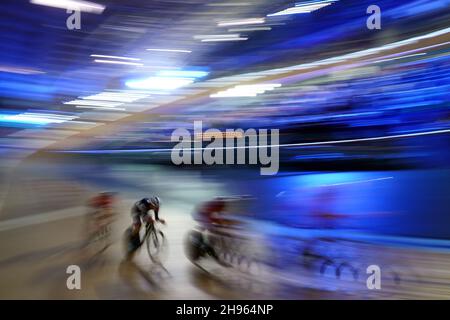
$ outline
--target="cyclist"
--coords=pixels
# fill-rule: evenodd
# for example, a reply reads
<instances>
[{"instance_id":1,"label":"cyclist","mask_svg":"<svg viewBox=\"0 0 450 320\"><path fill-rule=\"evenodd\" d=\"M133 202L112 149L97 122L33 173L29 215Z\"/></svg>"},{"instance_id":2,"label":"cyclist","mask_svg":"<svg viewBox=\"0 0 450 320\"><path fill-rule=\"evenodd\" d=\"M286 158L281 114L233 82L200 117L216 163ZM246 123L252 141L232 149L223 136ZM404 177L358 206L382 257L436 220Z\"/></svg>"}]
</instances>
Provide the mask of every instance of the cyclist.
<instances>
[{"instance_id":1,"label":"cyclist","mask_svg":"<svg viewBox=\"0 0 450 320\"><path fill-rule=\"evenodd\" d=\"M90 232L91 236L103 229L108 227L112 222L114 215L114 207L116 200L116 194L112 192L102 192L95 196L89 201L88 205L90 209L91 213L90 226Z\"/></svg>"},{"instance_id":2,"label":"cyclist","mask_svg":"<svg viewBox=\"0 0 450 320\"><path fill-rule=\"evenodd\" d=\"M165 220L159 218L159 210L161 203L159 197L155 196L149 198L144 198L136 202L133 206L131 210L132 220L133 218L132 234L133 236L138 235L142 224L142 222L154 222L148 211L154 211L155 220L165 225Z\"/></svg>"},{"instance_id":3,"label":"cyclist","mask_svg":"<svg viewBox=\"0 0 450 320\"><path fill-rule=\"evenodd\" d=\"M215 197L215 198L204 203L193 212L193 218L198 223L197 230L193 230L191 233L193 244L190 248L190 253L191 259L196 260L199 258L199 251L206 252L214 258L221 264L227 267L229 266L219 258L214 247L214 239L217 232L216 227L222 225L222 216L227 206L227 198L223 197Z\"/></svg>"},{"instance_id":4,"label":"cyclist","mask_svg":"<svg viewBox=\"0 0 450 320\"><path fill-rule=\"evenodd\" d=\"M220 225L222 221L221 216L225 210L227 206L227 198L223 197L215 197L214 199L209 201L205 203L196 211L194 215L194 219L200 224L201 228L205 230L209 230L215 225Z\"/></svg>"},{"instance_id":5,"label":"cyclist","mask_svg":"<svg viewBox=\"0 0 450 320\"><path fill-rule=\"evenodd\" d=\"M238 227L241 225L238 215L244 213L239 211L239 207L236 205L241 205L247 201L252 200L252 196L243 195L241 196L220 196L216 197L211 200L204 203L194 212L193 217L199 224L198 227L204 231L207 230L212 231L213 229L222 228L228 229ZM232 211L228 213L228 215L226 211Z\"/></svg>"},{"instance_id":6,"label":"cyclist","mask_svg":"<svg viewBox=\"0 0 450 320\"><path fill-rule=\"evenodd\" d=\"M154 220L149 212L153 211L155 216L155 220L165 225L165 220L159 218L159 210L161 202L158 196L154 196L149 198L144 198L134 203L131 209L131 214L133 222L132 227L127 229L126 234L128 245L126 260L131 260L134 254L141 244L140 231L143 222L148 223L153 223Z\"/></svg>"},{"instance_id":7,"label":"cyclist","mask_svg":"<svg viewBox=\"0 0 450 320\"><path fill-rule=\"evenodd\" d=\"M253 199L248 196L223 196L217 197L204 203L193 212L193 218L198 224L195 229L190 232L190 243L188 256L193 262L206 253L214 258L220 265L230 268L230 264L219 257L218 252L223 251L225 247L230 247L230 241L235 238L238 233L231 233L232 229L243 225L238 216L230 216L231 213L237 213L235 204L240 204L244 201Z\"/></svg>"},{"instance_id":8,"label":"cyclist","mask_svg":"<svg viewBox=\"0 0 450 320\"><path fill-rule=\"evenodd\" d=\"M115 219L116 214L115 209L115 205L117 201L115 192L103 192L96 195L89 200L87 204L89 212L86 216L86 238L82 248L89 249L85 251L88 254L92 253L92 250L98 250L100 245L102 246L101 250L96 253L100 253L110 246L112 242L110 237L111 231L111 226Z\"/></svg>"}]
</instances>

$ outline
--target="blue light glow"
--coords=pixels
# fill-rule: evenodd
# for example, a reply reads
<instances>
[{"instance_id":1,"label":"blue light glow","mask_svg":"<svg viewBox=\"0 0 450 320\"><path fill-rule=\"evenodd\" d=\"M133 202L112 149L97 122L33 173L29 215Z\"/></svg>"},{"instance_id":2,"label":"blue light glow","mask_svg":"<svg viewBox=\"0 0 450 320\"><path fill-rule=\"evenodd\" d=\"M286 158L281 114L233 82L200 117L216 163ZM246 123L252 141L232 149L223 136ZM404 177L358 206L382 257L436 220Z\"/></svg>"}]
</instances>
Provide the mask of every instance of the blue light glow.
<instances>
[{"instance_id":1,"label":"blue light glow","mask_svg":"<svg viewBox=\"0 0 450 320\"><path fill-rule=\"evenodd\" d=\"M76 116L70 116L55 114L28 113L24 113L16 114L11 113L9 114L0 114L0 122L12 124L39 125L38 126L42 125L46 125L54 123L61 123L77 118Z\"/></svg>"},{"instance_id":2,"label":"blue light glow","mask_svg":"<svg viewBox=\"0 0 450 320\"><path fill-rule=\"evenodd\" d=\"M194 78L196 79L206 77L209 73L205 71L185 70L165 70L158 73L158 76L163 77L169 77L190 78Z\"/></svg>"}]
</instances>

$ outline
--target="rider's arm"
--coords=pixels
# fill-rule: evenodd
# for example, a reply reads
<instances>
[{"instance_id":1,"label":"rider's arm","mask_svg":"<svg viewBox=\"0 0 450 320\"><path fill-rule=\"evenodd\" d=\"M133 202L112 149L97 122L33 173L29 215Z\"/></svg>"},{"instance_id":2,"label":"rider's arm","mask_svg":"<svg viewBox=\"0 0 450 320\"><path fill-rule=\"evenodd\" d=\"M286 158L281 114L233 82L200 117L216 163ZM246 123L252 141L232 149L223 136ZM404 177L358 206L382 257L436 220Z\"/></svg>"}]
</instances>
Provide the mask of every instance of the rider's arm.
<instances>
[{"instance_id":1,"label":"rider's arm","mask_svg":"<svg viewBox=\"0 0 450 320\"><path fill-rule=\"evenodd\" d=\"M158 220L156 221L160 220L159 217L159 208L158 208L154 210L155 220Z\"/></svg>"}]
</instances>

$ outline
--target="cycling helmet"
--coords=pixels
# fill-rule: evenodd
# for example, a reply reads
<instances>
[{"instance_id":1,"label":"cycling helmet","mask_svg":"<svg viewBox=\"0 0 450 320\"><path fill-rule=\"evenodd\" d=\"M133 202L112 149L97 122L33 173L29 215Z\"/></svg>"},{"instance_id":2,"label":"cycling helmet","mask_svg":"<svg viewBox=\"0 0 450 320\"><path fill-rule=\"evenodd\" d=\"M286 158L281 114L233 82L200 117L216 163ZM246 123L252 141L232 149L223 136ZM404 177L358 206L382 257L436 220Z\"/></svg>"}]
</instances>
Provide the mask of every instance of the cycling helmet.
<instances>
[{"instance_id":1,"label":"cycling helmet","mask_svg":"<svg viewBox=\"0 0 450 320\"><path fill-rule=\"evenodd\" d=\"M145 198L143 199L145 203L149 206L154 208L158 208L160 205L160 201L159 197L155 196L150 198Z\"/></svg>"}]
</instances>

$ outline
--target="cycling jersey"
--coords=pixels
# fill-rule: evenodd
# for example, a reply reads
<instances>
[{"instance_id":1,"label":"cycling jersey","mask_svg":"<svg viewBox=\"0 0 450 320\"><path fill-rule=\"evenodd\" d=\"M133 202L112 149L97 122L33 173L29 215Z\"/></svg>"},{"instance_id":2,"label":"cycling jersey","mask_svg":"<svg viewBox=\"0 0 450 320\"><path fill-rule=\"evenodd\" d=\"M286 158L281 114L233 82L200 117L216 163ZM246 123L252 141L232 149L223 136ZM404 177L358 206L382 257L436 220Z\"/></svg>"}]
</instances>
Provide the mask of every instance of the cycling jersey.
<instances>
[{"instance_id":1,"label":"cycling jersey","mask_svg":"<svg viewBox=\"0 0 450 320\"><path fill-rule=\"evenodd\" d=\"M89 202L89 206L94 209L103 209L112 208L114 202L114 198L112 195L106 194L99 194L91 199Z\"/></svg>"},{"instance_id":2,"label":"cycling jersey","mask_svg":"<svg viewBox=\"0 0 450 320\"><path fill-rule=\"evenodd\" d=\"M150 206L146 203L145 199L136 202L133 206L131 210L131 214L135 223L140 223L141 219L142 218L149 214L149 211L153 210L155 215L155 219L159 221L158 212L159 210Z\"/></svg>"},{"instance_id":3,"label":"cycling jersey","mask_svg":"<svg viewBox=\"0 0 450 320\"><path fill-rule=\"evenodd\" d=\"M221 220L219 216L221 212L225 209L225 203L222 201L213 200L208 202L204 204L198 209L194 215L194 219L204 226L209 226L212 224L218 224Z\"/></svg>"}]
</instances>

